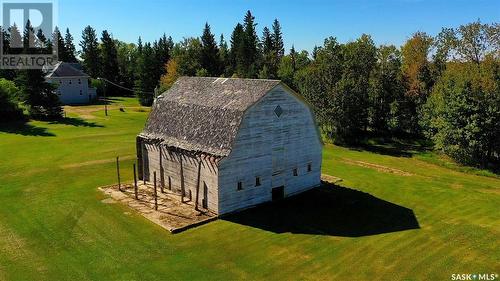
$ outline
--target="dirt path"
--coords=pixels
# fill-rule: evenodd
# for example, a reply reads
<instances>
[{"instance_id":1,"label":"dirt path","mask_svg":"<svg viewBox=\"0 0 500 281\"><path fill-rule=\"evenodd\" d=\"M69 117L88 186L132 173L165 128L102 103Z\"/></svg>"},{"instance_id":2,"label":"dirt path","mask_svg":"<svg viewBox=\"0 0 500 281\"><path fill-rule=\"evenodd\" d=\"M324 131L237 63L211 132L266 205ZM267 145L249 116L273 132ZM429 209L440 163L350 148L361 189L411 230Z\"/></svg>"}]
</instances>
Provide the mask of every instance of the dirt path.
<instances>
[{"instance_id":1,"label":"dirt path","mask_svg":"<svg viewBox=\"0 0 500 281\"><path fill-rule=\"evenodd\" d=\"M90 105L86 106L64 106L64 110L65 112L75 114L84 119L93 119L97 118L93 113L104 110L103 109L104 105ZM128 110L138 111L142 110L146 111L150 109L149 108L140 106L125 106L118 104L111 104L107 106L108 110L115 110L121 108Z\"/></svg>"},{"instance_id":2,"label":"dirt path","mask_svg":"<svg viewBox=\"0 0 500 281\"><path fill-rule=\"evenodd\" d=\"M391 173L396 174L402 176L414 176L414 174L401 170L398 169L385 166L362 161L355 160L347 158L342 158L342 160L341 161L345 163L362 167L369 168L376 170L380 172Z\"/></svg>"}]
</instances>

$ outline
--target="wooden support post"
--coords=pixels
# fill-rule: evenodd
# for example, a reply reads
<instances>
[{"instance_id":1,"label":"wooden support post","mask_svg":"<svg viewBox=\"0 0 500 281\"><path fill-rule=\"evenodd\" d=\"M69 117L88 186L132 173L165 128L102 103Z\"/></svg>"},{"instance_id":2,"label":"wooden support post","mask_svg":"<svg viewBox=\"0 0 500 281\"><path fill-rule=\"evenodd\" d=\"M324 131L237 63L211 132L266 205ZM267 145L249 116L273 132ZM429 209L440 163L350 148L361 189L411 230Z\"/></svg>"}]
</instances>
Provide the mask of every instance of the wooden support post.
<instances>
[{"instance_id":1,"label":"wooden support post","mask_svg":"<svg viewBox=\"0 0 500 281\"><path fill-rule=\"evenodd\" d=\"M105 82L104 85L103 90L104 98L104 102L105 116L108 116L107 101L106 94L106 90L107 86Z\"/></svg>"},{"instance_id":2,"label":"wooden support post","mask_svg":"<svg viewBox=\"0 0 500 281\"><path fill-rule=\"evenodd\" d=\"M154 198L155 206L155 210L158 210L157 192L156 175L156 171L153 172L154 186Z\"/></svg>"},{"instance_id":3,"label":"wooden support post","mask_svg":"<svg viewBox=\"0 0 500 281\"><path fill-rule=\"evenodd\" d=\"M134 162L133 166L133 170L134 182L134 189L135 199L138 200L138 189L137 182L136 169L136 165Z\"/></svg>"},{"instance_id":4,"label":"wooden support post","mask_svg":"<svg viewBox=\"0 0 500 281\"><path fill-rule=\"evenodd\" d=\"M201 166L202 160L200 159L198 163L198 168L197 181L195 197L195 210L199 211L198 210L198 207L199 193L201 173Z\"/></svg>"},{"instance_id":5,"label":"wooden support post","mask_svg":"<svg viewBox=\"0 0 500 281\"><path fill-rule=\"evenodd\" d=\"M143 181L143 185L146 185L146 175L145 173L146 165L145 161L150 161L148 160L150 159L146 160L144 156L145 156L144 150L146 149L144 142L142 142L142 151L143 149L142 158L142 163L143 171L142 169ZM149 175L148 176L149 178Z\"/></svg>"},{"instance_id":6,"label":"wooden support post","mask_svg":"<svg viewBox=\"0 0 500 281\"><path fill-rule=\"evenodd\" d=\"M143 175L142 173L143 169L143 165L142 154L143 154L142 149L142 138L139 136L137 136L136 139L136 151L137 157L136 161L137 167L137 175L138 180L142 180L143 179Z\"/></svg>"},{"instance_id":7,"label":"wooden support post","mask_svg":"<svg viewBox=\"0 0 500 281\"><path fill-rule=\"evenodd\" d=\"M183 165L183 158L181 154L180 157L180 172L181 190L181 200L182 204L184 202L185 192L184 176Z\"/></svg>"},{"instance_id":8,"label":"wooden support post","mask_svg":"<svg viewBox=\"0 0 500 281\"><path fill-rule=\"evenodd\" d=\"M160 160L159 158L160 172L160 187L161 193L164 193L165 181L164 177L164 173L162 157L162 147L163 146L159 145L159 154Z\"/></svg>"},{"instance_id":9,"label":"wooden support post","mask_svg":"<svg viewBox=\"0 0 500 281\"><path fill-rule=\"evenodd\" d=\"M119 191L122 191L121 188L120 176L119 163L119 156L117 156L116 159L116 165L117 173L118 183L118 187Z\"/></svg>"}]
</instances>

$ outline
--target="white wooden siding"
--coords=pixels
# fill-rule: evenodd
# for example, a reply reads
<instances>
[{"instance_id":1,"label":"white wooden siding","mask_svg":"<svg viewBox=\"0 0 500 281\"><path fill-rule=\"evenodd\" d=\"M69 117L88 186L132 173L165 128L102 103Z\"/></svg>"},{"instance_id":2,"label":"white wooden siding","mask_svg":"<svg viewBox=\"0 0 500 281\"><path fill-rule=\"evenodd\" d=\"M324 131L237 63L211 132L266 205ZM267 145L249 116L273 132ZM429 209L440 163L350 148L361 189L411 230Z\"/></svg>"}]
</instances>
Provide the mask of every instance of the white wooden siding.
<instances>
[{"instance_id":1,"label":"white wooden siding","mask_svg":"<svg viewBox=\"0 0 500 281\"><path fill-rule=\"evenodd\" d=\"M271 188L285 185L285 196L304 191L320 184L322 147L316 127L310 109L300 100L281 86L278 86L247 111L241 125L230 155L221 161L219 168L219 214L227 213L271 200ZM277 117L274 111L279 104L283 111L281 116ZM255 183L255 176L260 176L261 185L256 188ZM238 181L243 182L243 190L237 190ZM293 176L293 168L298 168L298 176ZM312 171L307 173L307 166L310 162Z\"/></svg>"},{"instance_id":2,"label":"white wooden siding","mask_svg":"<svg viewBox=\"0 0 500 281\"><path fill-rule=\"evenodd\" d=\"M57 87L56 93L61 103L66 104L86 104L91 102L96 96L95 89L89 88L88 83L88 77L61 77L59 78L48 78L47 81L51 83Z\"/></svg>"}]
</instances>

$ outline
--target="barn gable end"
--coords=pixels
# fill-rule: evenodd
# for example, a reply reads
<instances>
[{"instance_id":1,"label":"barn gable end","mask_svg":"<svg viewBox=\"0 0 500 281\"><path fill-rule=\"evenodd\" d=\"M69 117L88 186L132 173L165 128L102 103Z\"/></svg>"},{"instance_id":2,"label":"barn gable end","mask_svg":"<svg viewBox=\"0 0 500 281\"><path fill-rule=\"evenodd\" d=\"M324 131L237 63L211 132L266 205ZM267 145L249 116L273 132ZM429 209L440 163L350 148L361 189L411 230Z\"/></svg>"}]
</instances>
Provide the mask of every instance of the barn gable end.
<instances>
[{"instance_id":1,"label":"barn gable end","mask_svg":"<svg viewBox=\"0 0 500 281\"><path fill-rule=\"evenodd\" d=\"M228 213L272 200L272 189L284 185L284 197L307 190L320 184L322 149L322 145L312 112L308 104L284 85L280 84L274 88L248 110L242 120L231 154L220 161L219 168L219 214ZM242 185L240 191L238 187L238 181ZM296 168L297 176L293 175Z\"/></svg>"}]
</instances>

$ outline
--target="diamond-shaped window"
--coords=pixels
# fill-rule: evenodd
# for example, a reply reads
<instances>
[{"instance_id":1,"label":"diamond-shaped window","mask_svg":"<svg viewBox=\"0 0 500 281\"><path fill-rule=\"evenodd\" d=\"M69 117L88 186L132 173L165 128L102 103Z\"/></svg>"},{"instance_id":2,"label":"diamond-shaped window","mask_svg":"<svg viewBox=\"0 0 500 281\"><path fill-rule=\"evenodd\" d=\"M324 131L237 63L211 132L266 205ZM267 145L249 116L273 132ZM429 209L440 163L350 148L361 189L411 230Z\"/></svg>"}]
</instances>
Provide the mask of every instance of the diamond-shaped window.
<instances>
[{"instance_id":1,"label":"diamond-shaped window","mask_svg":"<svg viewBox=\"0 0 500 281\"><path fill-rule=\"evenodd\" d=\"M280 106L279 104L274 110L274 112L278 118L279 117L282 115L283 111L283 110Z\"/></svg>"}]
</instances>

